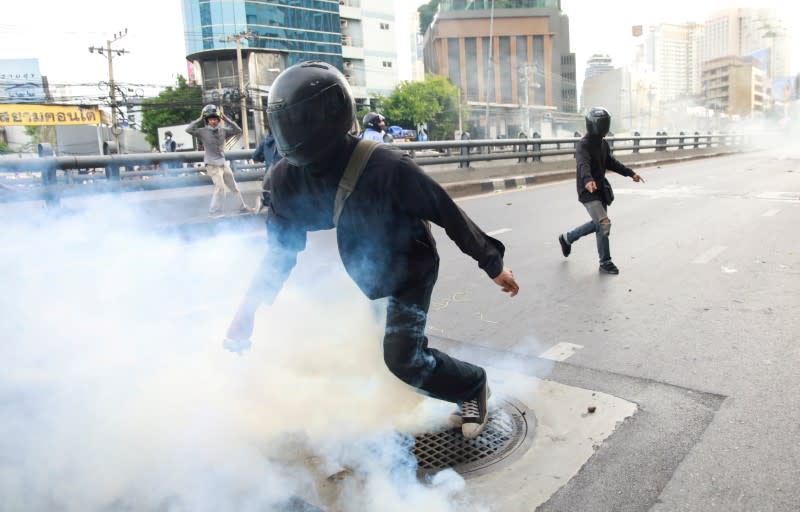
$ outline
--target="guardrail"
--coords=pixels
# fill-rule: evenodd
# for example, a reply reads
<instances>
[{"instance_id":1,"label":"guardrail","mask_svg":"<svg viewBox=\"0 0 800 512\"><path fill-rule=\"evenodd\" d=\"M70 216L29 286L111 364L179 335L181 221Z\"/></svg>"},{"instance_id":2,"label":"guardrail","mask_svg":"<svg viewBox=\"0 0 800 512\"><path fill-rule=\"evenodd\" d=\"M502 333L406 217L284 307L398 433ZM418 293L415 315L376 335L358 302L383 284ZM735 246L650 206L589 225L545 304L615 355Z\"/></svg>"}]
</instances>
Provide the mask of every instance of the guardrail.
<instances>
[{"instance_id":1,"label":"guardrail","mask_svg":"<svg viewBox=\"0 0 800 512\"><path fill-rule=\"evenodd\" d=\"M45 200L49 206L58 206L61 198L74 195L112 193L206 185L212 182L204 173L203 152L151 153L92 156L53 156L49 145L39 144L39 157L0 160L0 202L32 200ZM537 138L412 142L398 143L393 146L406 152L421 166L456 164L468 170L479 162L495 163L510 159L513 163L533 165L546 159L573 155L579 137L545 139ZM623 152L637 153L686 150L722 146L737 146L743 143L742 134L701 134L695 133L669 136L665 133L646 137L606 137L616 153ZM264 164L251 164L252 150L226 151L226 158L230 160L238 181L262 180L265 170Z\"/></svg>"}]
</instances>

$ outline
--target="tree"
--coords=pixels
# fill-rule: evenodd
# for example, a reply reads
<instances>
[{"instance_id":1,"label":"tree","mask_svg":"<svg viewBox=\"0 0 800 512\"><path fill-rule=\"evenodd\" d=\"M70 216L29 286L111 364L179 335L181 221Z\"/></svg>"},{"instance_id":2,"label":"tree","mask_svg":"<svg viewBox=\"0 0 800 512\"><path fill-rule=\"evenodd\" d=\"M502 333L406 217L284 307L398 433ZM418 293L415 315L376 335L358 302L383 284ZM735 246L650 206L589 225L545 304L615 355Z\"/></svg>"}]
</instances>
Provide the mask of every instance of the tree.
<instances>
[{"instance_id":1,"label":"tree","mask_svg":"<svg viewBox=\"0 0 800 512\"><path fill-rule=\"evenodd\" d=\"M197 86L189 86L185 78L179 75L177 79L177 87L168 87L156 97L144 101L142 109L142 130L148 143L155 148L159 147L158 127L185 124L197 118L202 107L202 89Z\"/></svg>"},{"instance_id":2,"label":"tree","mask_svg":"<svg viewBox=\"0 0 800 512\"><path fill-rule=\"evenodd\" d=\"M440 4L440 0L431 0L426 4L422 5L418 8L420 28L420 33L425 34L431 24Z\"/></svg>"},{"instance_id":3,"label":"tree","mask_svg":"<svg viewBox=\"0 0 800 512\"><path fill-rule=\"evenodd\" d=\"M55 150L56 140L56 131L55 126L26 125L24 129L24 134L30 138L30 143L26 144L24 148L27 151L36 151L39 143L49 143Z\"/></svg>"},{"instance_id":4,"label":"tree","mask_svg":"<svg viewBox=\"0 0 800 512\"><path fill-rule=\"evenodd\" d=\"M439 75L427 74L424 81L410 82L402 82L383 103L382 113L387 119L387 124L398 125L414 129L421 123L428 123L428 134L431 140L442 140L451 139L454 132L458 127L459 110L458 89L445 78Z\"/></svg>"}]
</instances>

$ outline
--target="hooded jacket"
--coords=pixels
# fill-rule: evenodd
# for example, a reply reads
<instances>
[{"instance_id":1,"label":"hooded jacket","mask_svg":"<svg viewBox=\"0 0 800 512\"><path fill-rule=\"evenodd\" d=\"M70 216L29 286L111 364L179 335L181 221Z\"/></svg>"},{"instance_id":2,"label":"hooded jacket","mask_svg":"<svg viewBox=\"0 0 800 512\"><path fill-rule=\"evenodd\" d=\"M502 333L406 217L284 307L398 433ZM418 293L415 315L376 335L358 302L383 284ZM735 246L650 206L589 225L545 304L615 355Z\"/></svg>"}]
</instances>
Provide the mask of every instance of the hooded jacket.
<instances>
[{"instance_id":1,"label":"hooded jacket","mask_svg":"<svg viewBox=\"0 0 800 512\"><path fill-rule=\"evenodd\" d=\"M381 145L375 149L345 206L336 228L339 253L346 270L362 291L371 299L381 298L424 283L438 268L438 253L427 220L441 226L462 251L472 257L491 279L502 273L504 248L502 243L486 234L459 208L442 187L421 170L408 155L389 146ZM291 166L285 158L272 169L272 203L267 217L268 251L261 265L259 277L250 294L268 302L272 301L296 262L297 254L305 248L307 232L334 228L333 215L335 195L346 165L358 141L357 137L348 134L345 144L324 170Z\"/></svg>"},{"instance_id":2,"label":"hooded jacket","mask_svg":"<svg viewBox=\"0 0 800 512\"><path fill-rule=\"evenodd\" d=\"M578 141L575 154L577 168L576 179L577 191L580 202L599 201L603 202L602 188L604 187L606 169L611 170L624 176L631 177L636 173L614 158L608 143L604 138L595 136L586 135ZM594 180L598 188L593 192L586 191L585 184Z\"/></svg>"}]
</instances>

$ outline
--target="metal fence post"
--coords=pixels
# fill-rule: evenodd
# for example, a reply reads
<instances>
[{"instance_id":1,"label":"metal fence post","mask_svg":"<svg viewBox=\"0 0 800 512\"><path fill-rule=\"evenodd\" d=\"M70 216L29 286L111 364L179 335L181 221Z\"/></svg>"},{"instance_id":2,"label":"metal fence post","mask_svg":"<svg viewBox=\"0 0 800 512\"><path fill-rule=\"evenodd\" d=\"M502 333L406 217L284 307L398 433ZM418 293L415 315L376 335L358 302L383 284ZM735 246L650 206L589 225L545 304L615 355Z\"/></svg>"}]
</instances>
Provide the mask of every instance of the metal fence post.
<instances>
[{"instance_id":1,"label":"metal fence post","mask_svg":"<svg viewBox=\"0 0 800 512\"><path fill-rule=\"evenodd\" d=\"M685 133L682 131L680 132L679 133L680 137L679 138L679 150L683 150L684 148L684 142L685 138L684 137Z\"/></svg>"},{"instance_id":2,"label":"metal fence post","mask_svg":"<svg viewBox=\"0 0 800 512\"><path fill-rule=\"evenodd\" d=\"M695 130L694 135L695 135L694 140L694 147L695 149L699 148L699 132Z\"/></svg>"},{"instance_id":3,"label":"metal fence post","mask_svg":"<svg viewBox=\"0 0 800 512\"><path fill-rule=\"evenodd\" d=\"M640 137L640 133L636 130L633 134L634 137L637 137L633 140L633 144L634 150L633 148L633 153L639 153L640 151L639 147L640 145L640 140L637 138Z\"/></svg>"},{"instance_id":4,"label":"metal fence post","mask_svg":"<svg viewBox=\"0 0 800 512\"><path fill-rule=\"evenodd\" d=\"M532 147L534 152L540 152L541 150L541 144L536 143ZM537 162L541 161L541 155L534 155L533 158L533 162ZM541 136L538 132L534 132L532 136L532 138L537 139L541 138Z\"/></svg>"},{"instance_id":5,"label":"metal fence post","mask_svg":"<svg viewBox=\"0 0 800 512\"><path fill-rule=\"evenodd\" d=\"M469 146L463 146L460 151L461 155L468 158L459 162L459 168L470 168L470 163L468 159L469 151ZM470 140L470 136L469 132L465 131L461 135L461 139L462 141L466 140Z\"/></svg>"},{"instance_id":6,"label":"metal fence post","mask_svg":"<svg viewBox=\"0 0 800 512\"><path fill-rule=\"evenodd\" d=\"M517 146L519 153L527 153L527 144L523 143ZM527 155L522 156L522 155L518 158L517 163L522 163L527 162ZM524 131L520 131L517 136L518 138L523 139L527 139L527 135Z\"/></svg>"},{"instance_id":7,"label":"metal fence post","mask_svg":"<svg viewBox=\"0 0 800 512\"><path fill-rule=\"evenodd\" d=\"M51 208L56 208L60 207L60 196L55 189L56 181L57 171L54 159L54 153L52 147L49 143L39 143L37 146L37 152L39 157L48 159L46 166L41 169L41 178L44 189L44 199L46 207Z\"/></svg>"}]
</instances>

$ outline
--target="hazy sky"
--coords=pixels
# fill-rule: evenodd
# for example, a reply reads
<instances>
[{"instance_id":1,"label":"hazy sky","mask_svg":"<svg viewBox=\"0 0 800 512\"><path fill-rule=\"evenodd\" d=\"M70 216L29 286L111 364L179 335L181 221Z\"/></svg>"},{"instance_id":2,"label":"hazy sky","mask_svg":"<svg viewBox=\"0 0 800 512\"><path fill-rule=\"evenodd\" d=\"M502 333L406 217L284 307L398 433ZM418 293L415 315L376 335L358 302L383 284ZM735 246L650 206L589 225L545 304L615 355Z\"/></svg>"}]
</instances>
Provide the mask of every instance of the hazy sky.
<instances>
[{"instance_id":1,"label":"hazy sky","mask_svg":"<svg viewBox=\"0 0 800 512\"><path fill-rule=\"evenodd\" d=\"M128 83L170 85L178 74L186 75L185 52L181 3L177 0L140 0L123 9L110 9L106 0L82 0L78 2L54 2L50 0L27 0L16 2L5 2L0 27L0 58L39 58L41 72L54 84L69 83L93 84L107 79L107 64L103 57L88 52L88 47L103 45L112 33L128 28L128 35L113 46L132 52L114 59L115 79ZM593 53L609 53L615 64L622 65L629 60L634 43L630 30L632 25L665 22L704 21L709 13L721 8L750 6L776 7L782 10L792 33L800 34L798 10L794 3L781 0L761 0L747 4L731 0L673 0L669 2L646 2L639 0L562 0L562 8L570 18L570 35L572 50L576 53L579 82L582 78L586 60ZM421 0L384 0L397 2L398 12L410 12L425 1ZM795 72L800 71L800 38L798 36L793 67ZM398 28L408 26L398 19Z\"/></svg>"}]
</instances>

